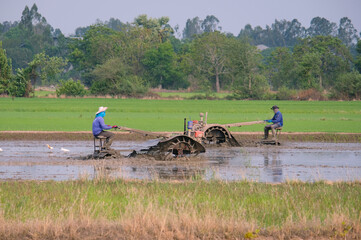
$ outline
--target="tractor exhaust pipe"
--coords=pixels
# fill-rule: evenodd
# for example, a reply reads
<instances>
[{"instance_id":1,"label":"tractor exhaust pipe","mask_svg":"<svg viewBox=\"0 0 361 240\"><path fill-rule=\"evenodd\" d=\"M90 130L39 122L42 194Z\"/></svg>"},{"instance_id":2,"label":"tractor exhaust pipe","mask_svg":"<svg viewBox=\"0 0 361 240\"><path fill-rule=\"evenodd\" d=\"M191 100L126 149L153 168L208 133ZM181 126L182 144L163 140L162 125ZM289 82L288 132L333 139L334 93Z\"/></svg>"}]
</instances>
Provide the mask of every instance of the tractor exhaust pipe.
<instances>
[{"instance_id":1,"label":"tractor exhaust pipe","mask_svg":"<svg viewBox=\"0 0 361 240\"><path fill-rule=\"evenodd\" d=\"M186 119L186 118L184 118L184 133L185 135L187 131L187 127L186 124L187 126Z\"/></svg>"}]
</instances>

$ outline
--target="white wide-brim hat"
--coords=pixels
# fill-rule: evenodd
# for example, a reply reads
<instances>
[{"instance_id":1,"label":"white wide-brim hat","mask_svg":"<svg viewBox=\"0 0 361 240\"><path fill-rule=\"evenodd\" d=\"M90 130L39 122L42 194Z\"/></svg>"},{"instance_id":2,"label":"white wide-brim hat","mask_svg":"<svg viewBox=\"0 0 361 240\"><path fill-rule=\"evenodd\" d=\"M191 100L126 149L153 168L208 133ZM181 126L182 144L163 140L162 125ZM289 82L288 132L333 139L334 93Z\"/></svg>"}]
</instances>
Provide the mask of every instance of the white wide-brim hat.
<instances>
[{"instance_id":1,"label":"white wide-brim hat","mask_svg":"<svg viewBox=\"0 0 361 240\"><path fill-rule=\"evenodd\" d=\"M101 108L100 106L97 113L96 111L96 114L106 111L108 107L105 107L101 106Z\"/></svg>"}]
</instances>

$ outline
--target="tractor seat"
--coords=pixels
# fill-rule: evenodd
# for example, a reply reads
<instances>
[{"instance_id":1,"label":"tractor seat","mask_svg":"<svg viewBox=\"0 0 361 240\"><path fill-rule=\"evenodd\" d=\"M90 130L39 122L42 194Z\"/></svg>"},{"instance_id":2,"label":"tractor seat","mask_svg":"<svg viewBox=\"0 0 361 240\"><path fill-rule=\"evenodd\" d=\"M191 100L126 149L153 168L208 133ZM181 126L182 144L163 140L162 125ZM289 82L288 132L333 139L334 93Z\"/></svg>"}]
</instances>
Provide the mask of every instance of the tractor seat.
<instances>
[{"instance_id":1,"label":"tractor seat","mask_svg":"<svg viewBox=\"0 0 361 240\"><path fill-rule=\"evenodd\" d=\"M99 139L106 139L108 137L102 136L94 136L94 138Z\"/></svg>"}]
</instances>

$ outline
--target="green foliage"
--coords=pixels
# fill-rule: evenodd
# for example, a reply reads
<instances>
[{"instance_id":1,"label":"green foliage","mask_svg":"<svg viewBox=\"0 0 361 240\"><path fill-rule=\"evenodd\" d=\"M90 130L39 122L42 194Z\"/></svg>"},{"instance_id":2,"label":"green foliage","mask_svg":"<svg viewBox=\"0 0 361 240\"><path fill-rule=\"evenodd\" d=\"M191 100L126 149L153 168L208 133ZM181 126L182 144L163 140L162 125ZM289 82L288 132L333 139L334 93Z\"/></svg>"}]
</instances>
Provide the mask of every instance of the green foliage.
<instances>
[{"instance_id":1,"label":"green foliage","mask_svg":"<svg viewBox=\"0 0 361 240\"><path fill-rule=\"evenodd\" d=\"M251 85L246 86L244 84L238 87L233 90L233 98L238 100L245 99L249 99L260 100L265 99L267 93L269 89L267 83L266 79L263 75L257 74L252 74L252 76L250 76L251 80L247 80L243 82L251 82Z\"/></svg>"},{"instance_id":2,"label":"green foliage","mask_svg":"<svg viewBox=\"0 0 361 240\"><path fill-rule=\"evenodd\" d=\"M169 41L161 44L157 48L153 48L147 51L144 56L142 62L145 66L147 71L147 75L149 76L151 85L154 87L160 86L167 89L171 88L175 89L182 88L187 88L188 84L179 68L178 64L176 60L177 57L174 51L173 47Z\"/></svg>"},{"instance_id":3,"label":"green foliage","mask_svg":"<svg viewBox=\"0 0 361 240\"><path fill-rule=\"evenodd\" d=\"M354 47L358 37L351 20L345 17L337 24L320 17L312 18L310 27L306 29L297 19L290 20L278 20L265 27L246 25L235 38L231 33L221 32L220 21L216 16L209 15L202 19L198 17L188 19L183 32L183 39L177 39L181 36L177 25L174 29L170 26L168 17L153 18L143 15L136 17L132 23L123 23L118 19L112 18L104 22L99 20L93 25L78 28L75 33L77 38L64 36L59 29L53 29L39 12L35 3L31 8L25 7L19 22L3 22L0 26L0 39L14 68L25 68L33 86L38 84L45 85L56 84L59 79L79 79L96 94L140 94L146 92L146 86L159 87L170 89L189 88L196 91L201 90L207 92L234 91L234 98L248 98L261 99L275 96L266 92L270 88L275 91L285 87L291 89L308 89L329 90L335 87L338 76L351 71L355 66L361 73L361 51L361 47ZM271 47L261 53L255 46L260 44ZM3 78L0 88L0 93L5 93L7 83ZM354 60L351 56L350 49L360 52ZM104 80L99 77L108 68L109 74ZM113 70L109 67L119 65L120 69ZM140 86L131 83L134 79ZM69 59L70 65L63 59Z\"/></svg>"},{"instance_id":4,"label":"green foliage","mask_svg":"<svg viewBox=\"0 0 361 240\"><path fill-rule=\"evenodd\" d=\"M357 70L361 73L361 40L359 40L356 47L357 55L355 61L355 65Z\"/></svg>"},{"instance_id":5,"label":"green foliage","mask_svg":"<svg viewBox=\"0 0 361 240\"><path fill-rule=\"evenodd\" d=\"M65 80L61 80L59 85L56 90L56 94L58 97L62 95L71 96L78 96L83 97L87 92L83 84L78 80L79 81L74 81L73 79L72 79Z\"/></svg>"},{"instance_id":6,"label":"green foliage","mask_svg":"<svg viewBox=\"0 0 361 240\"><path fill-rule=\"evenodd\" d=\"M345 72L350 71L352 59L349 49L344 45L342 43L340 39L328 36L318 36L313 38L307 38L301 41L294 49L294 56L295 60L298 64L297 75L298 73L299 82L297 83L300 88L310 88L319 87L320 89L327 88L334 85L336 79L339 74Z\"/></svg>"},{"instance_id":7,"label":"green foliage","mask_svg":"<svg viewBox=\"0 0 361 240\"><path fill-rule=\"evenodd\" d=\"M270 55L266 60L267 67L267 71L271 85L273 90L277 90L283 87L290 87L294 86L294 82L292 80L296 78L295 69L296 64L291 52L289 48L277 48L272 51Z\"/></svg>"},{"instance_id":8,"label":"green foliage","mask_svg":"<svg viewBox=\"0 0 361 240\"><path fill-rule=\"evenodd\" d=\"M117 95L134 96L146 93L149 89L143 79L137 76L132 74L129 67L122 62L122 59L118 58L109 59L109 60L103 64L96 67L92 73L93 81L91 88L91 93L95 95L104 95L108 94L113 96Z\"/></svg>"},{"instance_id":9,"label":"green foliage","mask_svg":"<svg viewBox=\"0 0 361 240\"><path fill-rule=\"evenodd\" d=\"M276 95L276 99L279 100L295 100L295 97L297 94L296 90L293 90L283 86L284 87L279 88L277 93Z\"/></svg>"},{"instance_id":10,"label":"green foliage","mask_svg":"<svg viewBox=\"0 0 361 240\"><path fill-rule=\"evenodd\" d=\"M12 75L11 70L12 72L11 61L11 60L7 58L6 53L6 52L2 47L2 43L0 40L0 95L3 94L7 94L8 92L8 87L10 78L11 80Z\"/></svg>"},{"instance_id":11,"label":"green foliage","mask_svg":"<svg viewBox=\"0 0 361 240\"><path fill-rule=\"evenodd\" d=\"M65 60L60 57L50 57L43 52L43 53L36 54L33 59L29 64L28 68L32 69L31 70L31 77L33 81L33 85L35 86L37 78L40 77L41 81L43 85L53 83L57 74L61 73L64 69L64 68L67 64L67 60Z\"/></svg>"},{"instance_id":12,"label":"green foliage","mask_svg":"<svg viewBox=\"0 0 361 240\"><path fill-rule=\"evenodd\" d=\"M32 89L32 85L31 85L29 73L29 69L17 69L15 76L14 75L10 81L8 89L9 95L16 97L29 97L33 90Z\"/></svg>"},{"instance_id":13,"label":"green foliage","mask_svg":"<svg viewBox=\"0 0 361 240\"><path fill-rule=\"evenodd\" d=\"M39 13L35 3L30 9L27 5L23 10L20 23L14 26L10 29L2 36L0 38L2 39L4 48L7 49L8 56L12 59L12 63L15 68L25 68L27 64L31 61L34 55L41 52L46 51L54 46L54 40L52 34L54 30L52 28L47 22L45 18Z\"/></svg>"},{"instance_id":14,"label":"green foliage","mask_svg":"<svg viewBox=\"0 0 361 240\"><path fill-rule=\"evenodd\" d=\"M193 40L191 51L191 64L193 68L193 74L198 78L202 80L207 79L209 83L212 83L215 87L216 92L219 92L222 86L223 75L227 74L229 66L230 60L230 43L228 38L223 34L219 32L211 32L209 33L205 33L199 37Z\"/></svg>"},{"instance_id":15,"label":"green foliage","mask_svg":"<svg viewBox=\"0 0 361 240\"><path fill-rule=\"evenodd\" d=\"M339 99L358 99L358 101L361 97L361 75L358 71L354 71L349 73L344 73L339 76L337 81L333 90L333 96Z\"/></svg>"}]
</instances>

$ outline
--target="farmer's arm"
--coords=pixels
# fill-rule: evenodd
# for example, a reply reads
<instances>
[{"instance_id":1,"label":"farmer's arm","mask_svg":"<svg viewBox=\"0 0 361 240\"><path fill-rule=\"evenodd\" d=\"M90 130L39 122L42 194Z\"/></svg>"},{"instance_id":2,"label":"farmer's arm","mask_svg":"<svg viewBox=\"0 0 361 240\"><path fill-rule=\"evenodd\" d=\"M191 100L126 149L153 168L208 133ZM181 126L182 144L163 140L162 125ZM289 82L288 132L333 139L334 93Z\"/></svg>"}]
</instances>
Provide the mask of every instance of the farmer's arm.
<instances>
[{"instance_id":1,"label":"farmer's arm","mask_svg":"<svg viewBox=\"0 0 361 240\"><path fill-rule=\"evenodd\" d=\"M272 122L275 124L276 123L280 123L281 121L282 116L281 113L277 113L279 114L274 114L276 115L272 118Z\"/></svg>"},{"instance_id":2,"label":"farmer's arm","mask_svg":"<svg viewBox=\"0 0 361 240\"><path fill-rule=\"evenodd\" d=\"M102 129L108 130L112 128L112 126L108 125L107 126L104 122L104 120L105 119L101 118L99 120L100 125Z\"/></svg>"}]
</instances>

